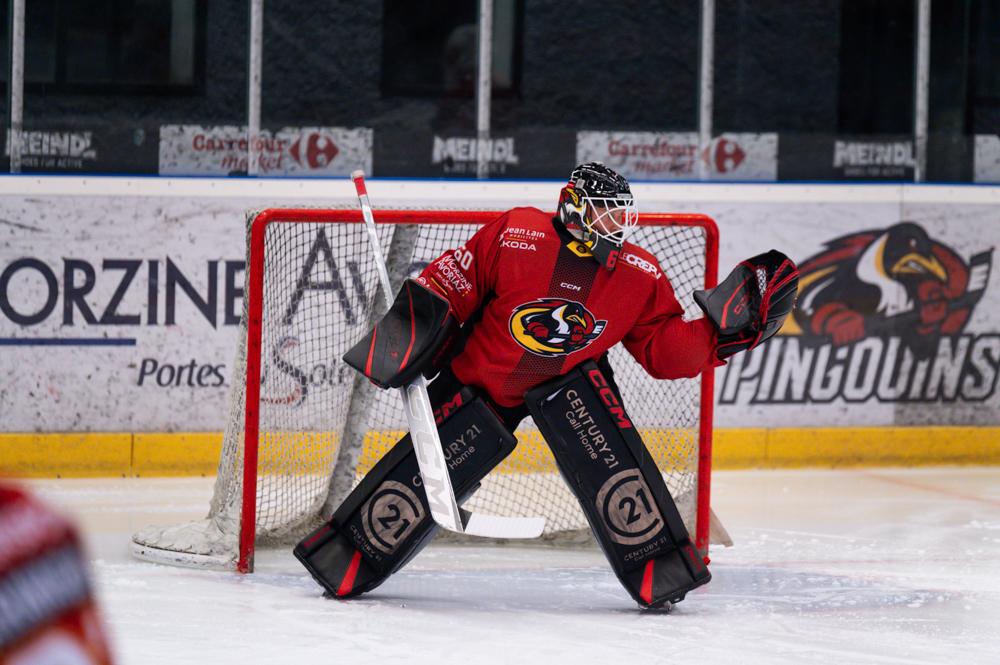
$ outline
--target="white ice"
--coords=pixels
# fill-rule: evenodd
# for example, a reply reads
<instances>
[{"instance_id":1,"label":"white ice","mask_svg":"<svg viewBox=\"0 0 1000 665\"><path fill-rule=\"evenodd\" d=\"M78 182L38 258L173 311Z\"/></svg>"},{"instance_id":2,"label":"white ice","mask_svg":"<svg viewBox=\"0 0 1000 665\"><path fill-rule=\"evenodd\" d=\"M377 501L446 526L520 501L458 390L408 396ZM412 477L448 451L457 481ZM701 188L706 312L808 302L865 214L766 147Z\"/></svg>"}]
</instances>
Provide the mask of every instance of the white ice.
<instances>
[{"instance_id":1,"label":"white ice","mask_svg":"<svg viewBox=\"0 0 1000 665\"><path fill-rule=\"evenodd\" d=\"M204 516L211 490L209 479L114 479L33 481L28 486L78 520L90 551L98 595L119 661L127 664L184 663L450 664L547 663L626 665L643 663L706 664L1000 663L1000 468L937 468L914 470L773 471L719 472L713 478L713 505L735 540L735 547L711 551L713 580L667 613L640 612L621 588L595 546L575 550L529 546L432 545L376 591L353 601L329 600L288 552L261 552L254 575L173 568L132 560L127 552L130 533L150 523L169 524Z\"/></svg>"}]
</instances>

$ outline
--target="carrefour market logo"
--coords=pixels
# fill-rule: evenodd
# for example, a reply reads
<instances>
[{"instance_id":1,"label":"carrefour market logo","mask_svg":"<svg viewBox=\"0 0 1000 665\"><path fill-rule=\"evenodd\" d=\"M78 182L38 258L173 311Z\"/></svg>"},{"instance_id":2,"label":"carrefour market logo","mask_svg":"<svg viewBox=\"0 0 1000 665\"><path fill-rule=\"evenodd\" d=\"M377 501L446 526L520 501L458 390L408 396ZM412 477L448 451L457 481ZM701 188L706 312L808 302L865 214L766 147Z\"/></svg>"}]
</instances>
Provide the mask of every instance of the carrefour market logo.
<instances>
[{"instance_id":1,"label":"carrefour market logo","mask_svg":"<svg viewBox=\"0 0 1000 665\"><path fill-rule=\"evenodd\" d=\"M1000 371L1000 335L995 331L967 332L966 326L990 283L992 248L966 257L916 223L904 221L891 226L837 237L825 243L823 250L800 262L799 302L778 336L751 353L734 356L726 369L719 398L721 404L822 403L838 400L849 402L980 402L995 394Z\"/></svg>"},{"instance_id":2,"label":"carrefour market logo","mask_svg":"<svg viewBox=\"0 0 1000 665\"><path fill-rule=\"evenodd\" d=\"M525 349L538 355L550 357L570 354L587 346L603 332L607 322L603 320L599 321L580 302L553 298L544 298L519 305L514 309L509 322L509 330L514 340Z\"/></svg>"},{"instance_id":3,"label":"carrefour market logo","mask_svg":"<svg viewBox=\"0 0 1000 665\"><path fill-rule=\"evenodd\" d=\"M307 135L298 137L291 146L289 151L294 160L300 165L310 169L320 169L328 167L340 152L338 147L331 137L318 132L312 132Z\"/></svg>"}]
</instances>

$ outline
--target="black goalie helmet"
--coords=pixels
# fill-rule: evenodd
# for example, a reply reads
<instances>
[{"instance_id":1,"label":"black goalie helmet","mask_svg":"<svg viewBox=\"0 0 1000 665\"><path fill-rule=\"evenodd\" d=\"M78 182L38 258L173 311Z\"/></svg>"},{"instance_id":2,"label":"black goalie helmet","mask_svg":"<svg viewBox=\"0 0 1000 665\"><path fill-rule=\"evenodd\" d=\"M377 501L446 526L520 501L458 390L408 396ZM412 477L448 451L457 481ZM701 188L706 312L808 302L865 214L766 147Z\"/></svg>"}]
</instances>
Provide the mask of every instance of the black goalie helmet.
<instances>
[{"instance_id":1,"label":"black goalie helmet","mask_svg":"<svg viewBox=\"0 0 1000 665\"><path fill-rule=\"evenodd\" d=\"M627 179L600 162L590 162L576 167L572 172L568 184L561 190L557 218L588 247L598 262L609 270L613 270L622 247L629 232L637 224L638 214Z\"/></svg>"}]
</instances>

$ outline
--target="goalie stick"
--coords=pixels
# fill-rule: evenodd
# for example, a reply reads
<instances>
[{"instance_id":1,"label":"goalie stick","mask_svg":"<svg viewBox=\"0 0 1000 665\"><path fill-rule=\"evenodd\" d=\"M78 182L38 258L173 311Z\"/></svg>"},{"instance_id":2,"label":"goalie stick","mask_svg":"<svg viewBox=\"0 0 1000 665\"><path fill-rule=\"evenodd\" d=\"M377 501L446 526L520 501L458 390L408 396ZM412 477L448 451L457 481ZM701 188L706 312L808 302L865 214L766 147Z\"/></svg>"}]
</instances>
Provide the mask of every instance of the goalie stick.
<instances>
[{"instance_id":1,"label":"goalie stick","mask_svg":"<svg viewBox=\"0 0 1000 665\"><path fill-rule=\"evenodd\" d=\"M510 517L473 513L458 506L454 493L443 448L440 442L427 389L426 379L419 373L413 381L399 389L418 465L432 518L437 524L453 532L496 538L534 538L540 536L544 528L544 517ZM355 186L387 306L392 307L392 292L385 263L378 238L371 206L366 189L363 170L356 170L351 176Z\"/></svg>"}]
</instances>

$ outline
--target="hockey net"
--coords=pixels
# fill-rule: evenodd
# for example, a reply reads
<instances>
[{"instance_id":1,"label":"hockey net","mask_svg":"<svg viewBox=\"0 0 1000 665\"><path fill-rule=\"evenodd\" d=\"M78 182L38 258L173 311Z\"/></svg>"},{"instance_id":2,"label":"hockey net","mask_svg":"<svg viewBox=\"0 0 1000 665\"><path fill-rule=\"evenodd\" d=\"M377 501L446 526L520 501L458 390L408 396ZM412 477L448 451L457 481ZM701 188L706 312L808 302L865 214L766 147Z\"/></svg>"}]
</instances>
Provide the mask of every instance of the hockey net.
<instances>
[{"instance_id":1,"label":"hockey net","mask_svg":"<svg viewBox=\"0 0 1000 665\"><path fill-rule=\"evenodd\" d=\"M229 413L209 516L202 521L162 528L152 526L133 535L132 552L140 558L175 564L252 570L254 546L291 544L326 519L377 460L407 431L396 391L380 391L342 362L342 354L364 335L382 313L377 273L359 210L271 209L248 214L247 270L241 340L234 367ZM609 354L628 411L660 469L700 550L707 553L711 446L712 372L695 379L653 381L619 344ZM470 510L509 516L543 515L547 520L545 538L559 540L590 539L585 515L557 472L554 459L529 417L517 429L517 450L489 475L466 505ZM642 214L631 241L655 254L689 317L699 312L690 297L693 290L715 285L718 236L714 222L705 216L686 214ZM380 210L375 216L393 288L445 251L463 244L480 226L497 218L500 212L443 210Z\"/></svg>"}]
</instances>

